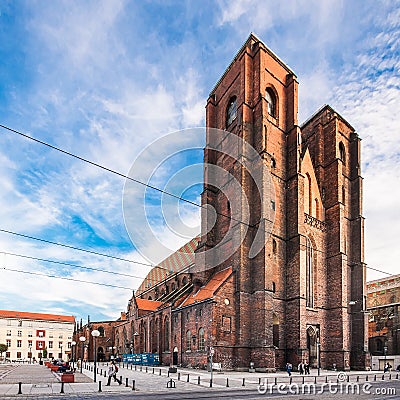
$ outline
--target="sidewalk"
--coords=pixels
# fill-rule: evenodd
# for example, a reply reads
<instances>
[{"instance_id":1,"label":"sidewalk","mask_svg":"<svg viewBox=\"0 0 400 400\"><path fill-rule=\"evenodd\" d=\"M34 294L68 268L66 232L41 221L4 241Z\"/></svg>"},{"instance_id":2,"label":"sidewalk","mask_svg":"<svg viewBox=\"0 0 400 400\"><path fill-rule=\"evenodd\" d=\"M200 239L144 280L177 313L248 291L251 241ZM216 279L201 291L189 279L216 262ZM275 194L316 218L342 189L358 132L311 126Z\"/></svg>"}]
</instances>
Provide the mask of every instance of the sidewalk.
<instances>
[{"instance_id":1,"label":"sidewalk","mask_svg":"<svg viewBox=\"0 0 400 400\"><path fill-rule=\"evenodd\" d=\"M81 374L78 370L75 375L75 383L61 383L58 376L43 365L10 365L0 364L0 398L6 396L22 396L18 394L20 388L23 395L76 394L103 393L143 393L160 392L186 391L191 392L232 389L257 390L258 384L295 383L302 383L303 379L307 383L316 383L321 384L329 381L336 382L337 380L355 382L374 382L374 376L378 381L393 379L398 379L397 372L383 374L379 371L353 371L345 374L333 371L320 371L320 376L317 376L317 370L312 370L310 375L304 376L294 372L290 380L287 373L281 371L276 373L224 372L213 372L211 381L211 373L206 371L184 368L178 368L177 373L168 373L168 367L142 367L130 365L120 364L117 378L122 378L122 385L112 381L110 386L105 386L108 379L104 376L108 368L108 363L98 363L97 383L93 381L94 376L93 363L86 363ZM168 388L168 383L174 387Z\"/></svg>"}]
</instances>

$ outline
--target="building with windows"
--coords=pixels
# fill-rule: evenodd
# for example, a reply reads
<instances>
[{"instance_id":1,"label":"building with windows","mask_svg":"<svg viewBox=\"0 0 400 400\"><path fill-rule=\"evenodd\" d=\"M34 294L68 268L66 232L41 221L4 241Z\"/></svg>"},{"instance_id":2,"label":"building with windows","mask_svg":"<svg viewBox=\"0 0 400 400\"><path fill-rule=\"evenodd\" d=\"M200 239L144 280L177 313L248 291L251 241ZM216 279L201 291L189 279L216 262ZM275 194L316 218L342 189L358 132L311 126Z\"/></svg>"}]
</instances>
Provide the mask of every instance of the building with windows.
<instances>
[{"instance_id":1,"label":"building with windows","mask_svg":"<svg viewBox=\"0 0 400 400\"><path fill-rule=\"evenodd\" d=\"M373 369L383 370L385 362L389 362L392 366L397 367L400 363L400 320L399 316L400 294L400 275L396 275L389 277L371 281L367 283L367 307L369 319L369 349L372 356L371 365Z\"/></svg>"},{"instance_id":2,"label":"building with windows","mask_svg":"<svg viewBox=\"0 0 400 400\"><path fill-rule=\"evenodd\" d=\"M66 359L70 356L74 330L75 326L75 317L71 316L24 312L4 310L0 310L0 343L6 344L8 347L5 357L10 360L39 360L42 358L62 358Z\"/></svg>"},{"instance_id":3,"label":"building with windows","mask_svg":"<svg viewBox=\"0 0 400 400\"><path fill-rule=\"evenodd\" d=\"M151 271L129 302L126 321L116 328L115 342L118 354L150 352L158 353L162 363L205 367L210 355L226 369L248 368L251 362L259 370L273 370L283 368L288 361L295 365L307 360L313 367L364 368L368 364L367 323L364 307L366 294L363 231L360 139L354 128L330 106L325 105L300 126L298 119L298 82L295 73L252 33L210 93L206 108L207 138L204 153L204 189L201 202L217 212L202 212L202 233L169 257ZM222 181L216 182L211 165L226 172Z\"/></svg>"}]
</instances>

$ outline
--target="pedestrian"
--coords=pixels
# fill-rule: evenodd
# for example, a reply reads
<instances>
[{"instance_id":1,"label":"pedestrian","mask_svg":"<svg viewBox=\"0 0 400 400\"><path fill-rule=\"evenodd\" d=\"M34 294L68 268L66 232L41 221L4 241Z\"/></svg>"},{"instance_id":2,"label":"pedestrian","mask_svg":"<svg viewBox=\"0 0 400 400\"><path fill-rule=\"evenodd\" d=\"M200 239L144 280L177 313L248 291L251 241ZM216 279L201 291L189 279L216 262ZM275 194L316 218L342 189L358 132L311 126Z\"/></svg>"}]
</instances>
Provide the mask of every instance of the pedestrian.
<instances>
[{"instance_id":1,"label":"pedestrian","mask_svg":"<svg viewBox=\"0 0 400 400\"><path fill-rule=\"evenodd\" d=\"M118 366L112 361L109 366L107 374L108 374L108 380L106 386L110 386L112 377L114 380L114 382L118 382L120 386L122 384L122 380L118 380L117 375L118 370Z\"/></svg>"},{"instance_id":2,"label":"pedestrian","mask_svg":"<svg viewBox=\"0 0 400 400\"><path fill-rule=\"evenodd\" d=\"M304 371L303 364L302 360L298 365L298 370L301 376L302 374L303 376Z\"/></svg>"},{"instance_id":3,"label":"pedestrian","mask_svg":"<svg viewBox=\"0 0 400 400\"><path fill-rule=\"evenodd\" d=\"M292 366L292 364L288 363L286 365L286 370L289 376L291 376Z\"/></svg>"},{"instance_id":4,"label":"pedestrian","mask_svg":"<svg viewBox=\"0 0 400 400\"><path fill-rule=\"evenodd\" d=\"M308 363L307 360L304 364L304 371L305 375L310 375L310 368Z\"/></svg>"}]
</instances>

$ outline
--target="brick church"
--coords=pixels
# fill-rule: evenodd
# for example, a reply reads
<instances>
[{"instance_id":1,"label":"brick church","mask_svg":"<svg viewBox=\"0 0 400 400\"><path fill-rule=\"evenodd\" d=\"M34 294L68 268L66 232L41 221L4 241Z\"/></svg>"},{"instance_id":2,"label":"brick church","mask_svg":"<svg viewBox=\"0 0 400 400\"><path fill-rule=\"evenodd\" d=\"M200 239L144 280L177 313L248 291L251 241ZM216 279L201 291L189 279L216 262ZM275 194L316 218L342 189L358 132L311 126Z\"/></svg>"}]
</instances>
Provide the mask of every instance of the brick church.
<instances>
[{"instance_id":1,"label":"brick church","mask_svg":"<svg viewBox=\"0 0 400 400\"><path fill-rule=\"evenodd\" d=\"M202 204L215 208L214 218L202 213L202 233L151 270L128 304L127 319L115 328L114 345L118 354L151 352L159 354L161 363L205 368L211 350L214 362L221 363L223 369L248 369L251 362L259 371L283 368L288 361L295 365L306 360L314 367L330 368L335 364L339 369L364 368L368 362L367 325L365 305L364 222L362 214L362 178L360 172L360 138L351 125L330 106L324 105L301 126L298 122L298 82L295 73L252 33L211 92L206 105L207 143L204 153L205 165L213 165L229 173L219 187L215 186L209 169L205 166ZM253 161L242 148L249 144L262 161L260 186L248 171ZM225 148L233 147L230 138L234 136L241 139L235 144L237 157L225 154ZM235 197L234 181L240 183L241 197ZM263 244L256 252L251 249L256 240ZM214 128L227 134L211 135ZM245 215L248 223L241 223Z\"/></svg>"}]
</instances>

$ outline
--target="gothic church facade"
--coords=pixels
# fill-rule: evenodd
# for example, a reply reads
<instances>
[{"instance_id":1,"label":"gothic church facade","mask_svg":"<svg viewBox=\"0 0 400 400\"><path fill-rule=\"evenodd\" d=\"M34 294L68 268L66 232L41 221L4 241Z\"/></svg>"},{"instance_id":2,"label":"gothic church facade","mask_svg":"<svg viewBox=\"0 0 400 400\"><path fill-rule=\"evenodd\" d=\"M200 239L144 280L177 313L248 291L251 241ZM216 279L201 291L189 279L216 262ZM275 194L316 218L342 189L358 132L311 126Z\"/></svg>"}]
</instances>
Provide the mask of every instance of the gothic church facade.
<instances>
[{"instance_id":1,"label":"gothic church facade","mask_svg":"<svg viewBox=\"0 0 400 400\"><path fill-rule=\"evenodd\" d=\"M204 156L206 165L214 165L228 172L240 185L251 206L247 212L237 200L234 211L225 191L210 184L210 173L206 167L202 203L216 208L217 216L212 222L204 212L201 234L153 269L129 302L126 322L118 326L115 337L117 352L151 352L160 354L161 363L201 367L206 367L211 348L214 359L226 369L248 368L251 362L259 370L281 369L288 361L295 365L301 361L308 361L312 366L331 367L335 364L339 369L364 368L368 362L367 323L365 312L365 276L362 204L362 178L360 174L360 138L351 125L329 106L324 106L300 126L298 122L298 83L296 75L270 50L252 33L209 95L206 108L207 133L214 127L236 136L253 147L263 163L263 171L273 186L274 198L265 195L245 169L252 160L238 161L219 152L208 133ZM223 243L231 249L233 243L239 243L228 257L216 263L208 254ZM249 253L259 228L268 226L261 250L255 255ZM234 224L246 211L249 223L246 230L241 223Z\"/></svg>"}]
</instances>

